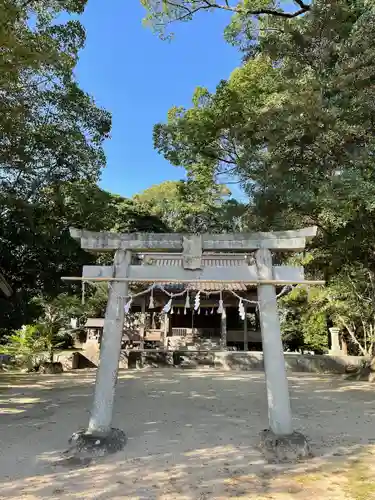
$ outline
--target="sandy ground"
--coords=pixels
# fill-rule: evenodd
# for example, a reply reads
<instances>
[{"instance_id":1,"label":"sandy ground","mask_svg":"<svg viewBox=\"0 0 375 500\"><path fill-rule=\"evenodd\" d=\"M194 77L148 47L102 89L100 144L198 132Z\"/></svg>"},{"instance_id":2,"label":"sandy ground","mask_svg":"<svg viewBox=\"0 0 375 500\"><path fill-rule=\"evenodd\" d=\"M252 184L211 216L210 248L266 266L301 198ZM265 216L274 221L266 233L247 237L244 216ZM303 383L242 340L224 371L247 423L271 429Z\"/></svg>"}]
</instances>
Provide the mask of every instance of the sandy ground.
<instances>
[{"instance_id":1,"label":"sandy ground","mask_svg":"<svg viewBox=\"0 0 375 500\"><path fill-rule=\"evenodd\" d=\"M375 407L373 386L363 382L350 383L334 377L300 374L290 377L291 396L296 428L309 436L316 458L294 466L276 466L266 464L256 447L260 430L267 427L267 415L264 378L262 373L250 373L183 371L170 369L144 372L121 372L117 391L114 425L127 431L128 443L124 451L85 467L63 467L55 462L72 433L87 424L92 397L95 372L87 371L65 374L61 376L0 374L0 498L33 499L162 499L222 499L233 498L286 500L320 498L336 500L375 500Z\"/></svg>"}]
</instances>

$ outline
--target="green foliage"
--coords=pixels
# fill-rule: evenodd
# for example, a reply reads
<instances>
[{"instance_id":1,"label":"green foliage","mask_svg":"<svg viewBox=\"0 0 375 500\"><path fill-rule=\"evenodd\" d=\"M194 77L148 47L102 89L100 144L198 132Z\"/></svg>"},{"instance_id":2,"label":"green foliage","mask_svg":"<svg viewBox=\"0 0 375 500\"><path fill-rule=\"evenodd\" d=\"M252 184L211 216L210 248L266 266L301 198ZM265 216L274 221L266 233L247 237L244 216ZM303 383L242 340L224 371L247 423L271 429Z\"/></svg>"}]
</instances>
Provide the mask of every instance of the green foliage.
<instances>
[{"instance_id":1,"label":"green foliage","mask_svg":"<svg viewBox=\"0 0 375 500\"><path fill-rule=\"evenodd\" d=\"M246 209L244 205L230 198L230 192L226 186L215 182L210 173L210 169L196 167L194 178L183 181L169 181L153 186L134 196L134 200L165 223L169 230L177 232L219 232L235 230L241 225L243 215Z\"/></svg>"},{"instance_id":2,"label":"green foliage","mask_svg":"<svg viewBox=\"0 0 375 500\"><path fill-rule=\"evenodd\" d=\"M62 329L66 326L61 311L53 304L48 304L38 299L43 308L43 314L38 323L24 326L7 337L6 342L0 349L1 353L8 354L12 356L23 364L28 366L28 368L32 368L38 358L46 354L50 362L54 362L54 353L56 349L63 346L67 340L67 332Z\"/></svg>"},{"instance_id":3,"label":"green foliage","mask_svg":"<svg viewBox=\"0 0 375 500\"><path fill-rule=\"evenodd\" d=\"M35 356L42 351L42 346L39 340L39 335L37 325L26 325L26 326L6 337L6 344L0 346L0 354L7 354L19 360L30 368L35 364Z\"/></svg>"},{"instance_id":4,"label":"green foliage","mask_svg":"<svg viewBox=\"0 0 375 500\"><path fill-rule=\"evenodd\" d=\"M365 355L372 355L374 350L375 338L375 275L373 271L360 264L353 264L349 267L345 267L341 271L329 285L312 299L312 308L328 313L332 321L348 335L354 353Z\"/></svg>"},{"instance_id":5,"label":"green foliage","mask_svg":"<svg viewBox=\"0 0 375 500\"><path fill-rule=\"evenodd\" d=\"M82 266L96 263L96 257L83 251L77 242L70 237L69 227L87 228L94 231L143 231L162 232L168 229L160 219L132 200L128 200L101 190L97 185L87 181L80 181L75 183L67 182L51 184L40 192L33 204L27 206L14 204L2 221L0 228L0 265L12 286L14 293L10 299L4 300L4 308L0 309L1 326L6 330L17 329L22 325L32 322L37 316L36 304L29 299L40 294L52 298L62 293L80 293L80 286L61 281L62 276L81 275ZM105 262L103 256L99 256L100 261Z\"/></svg>"},{"instance_id":6,"label":"green foliage","mask_svg":"<svg viewBox=\"0 0 375 500\"><path fill-rule=\"evenodd\" d=\"M131 199L123 199L117 203L116 212L116 216L111 230L117 232L152 232L159 233L168 232L169 229L167 224L160 218L158 214L153 212L148 206L145 206Z\"/></svg>"},{"instance_id":7,"label":"green foliage","mask_svg":"<svg viewBox=\"0 0 375 500\"><path fill-rule=\"evenodd\" d=\"M69 226L87 227L93 230L160 230L160 221L139 210L131 204L98 188L96 182L105 163L103 141L108 137L111 123L109 114L96 106L92 98L80 89L75 80L73 71L85 39L84 29L78 20L70 18L70 14L81 14L85 6L86 0L36 0L25 2L6 0L0 4L0 38L2 49L0 60L0 84L2 91L0 107L0 204L1 219L0 234L0 265L15 292L10 299L0 298L0 321L2 332L12 330L35 320L39 311L31 298L40 294L51 298L62 292L78 293L78 286L61 282L61 275L80 275L83 264L95 263L95 258L81 250L78 244L69 237Z\"/></svg>"},{"instance_id":8,"label":"green foliage","mask_svg":"<svg viewBox=\"0 0 375 500\"><path fill-rule=\"evenodd\" d=\"M42 297L37 297L33 299L42 309L42 314L36 325L38 336L38 350L42 345L42 351L48 352L50 362L54 362L54 352L56 348L64 346L69 342L71 334L70 319L72 314L77 315L78 310L80 310L78 299L61 295L50 301Z\"/></svg>"},{"instance_id":9,"label":"green foliage","mask_svg":"<svg viewBox=\"0 0 375 500\"><path fill-rule=\"evenodd\" d=\"M300 16L310 10L310 5L301 0L294 0L292 9L283 9L281 5L271 0L155 0L141 0L141 3L147 11L147 15L144 20L144 23L151 26L162 38L170 38L173 34L168 30L170 23L191 21L197 13L208 12L223 11L230 16L228 19L229 24L225 33L228 40L233 42L244 37L249 38L256 27L256 21L263 17L274 17L282 19L289 19Z\"/></svg>"},{"instance_id":10,"label":"green foliage","mask_svg":"<svg viewBox=\"0 0 375 500\"><path fill-rule=\"evenodd\" d=\"M328 327L327 323L328 317L325 311L320 308L314 307L314 303L311 299L311 294L320 293L314 290L309 293L304 289L300 288L296 288L291 292L280 300L281 318L281 326L283 342L284 346L291 350L311 350L317 353L322 353L327 351L328 347Z\"/></svg>"},{"instance_id":11,"label":"green foliage","mask_svg":"<svg viewBox=\"0 0 375 500\"><path fill-rule=\"evenodd\" d=\"M327 352L328 346L328 340L327 317L325 313L320 311L314 312L310 310L309 313L305 314L302 318L303 323L302 326L302 330L304 337L304 342L307 347L318 353Z\"/></svg>"},{"instance_id":12,"label":"green foliage","mask_svg":"<svg viewBox=\"0 0 375 500\"><path fill-rule=\"evenodd\" d=\"M328 332L328 324L338 327L347 340L351 354L368 355L373 355L375 342L375 277L374 272L360 264L353 264L349 267L343 268L325 288L314 288L308 292L304 289L296 288L289 294L281 299L281 322L284 342L288 347L299 348L307 348L321 351L327 348Z\"/></svg>"},{"instance_id":13,"label":"green foliage","mask_svg":"<svg viewBox=\"0 0 375 500\"><path fill-rule=\"evenodd\" d=\"M45 189L34 203L26 207L14 204L3 219L0 228L0 264L13 288L14 292L11 298L7 300L8 310L7 316L2 318L2 327L9 329L14 329L31 322L37 317L36 304L29 299L40 294L51 297L65 291L78 291L76 284L72 286L61 281L61 275L81 273L81 265L94 263L94 257L86 254L69 235L69 226L89 224L92 228L98 230L102 229L101 222L105 220L104 209L99 218L95 213L95 206L99 209L107 206L105 197L99 204L99 197L92 194L100 190L96 187L91 189L88 185L59 184Z\"/></svg>"},{"instance_id":14,"label":"green foliage","mask_svg":"<svg viewBox=\"0 0 375 500\"><path fill-rule=\"evenodd\" d=\"M37 313L35 304L29 299L40 293L52 296L67 288L60 280L61 274L79 271L85 255L67 233L69 224L82 224L85 219L98 226L92 214L95 200L89 198L88 193L99 190L95 185L105 161L102 145L109 133L111 121L108 113L97 107L91 97L81 90L75 81L73 70L85 39L84 30L78 20L73 20L69 15L82 13L86 2L82 0L33 0L24 2L5 0L0 4L0 40L2 49L0 59L0 83L1 91L0 114L0 265L15 292L9 301L1 299L0 322L2 329L12 330L31 322Z\"/></svg>"},{"instance_id":15,"label":"green foliage","mask_svg":"<svg viewBox=\"0 0 375 500\"><path fill-rule=\"evenodd\" d=\"M335 276L344 265L359 261L371 270L375 268L373 242L375 238L374 213L375 183L373 163L374 151L375 96L372 81L375 72L373 39L375 30L372 2L329 2L318 0L304 16L291 20L267 18L267 31L260 31L257 41L258 53L232 74L228 81L219 83L215 93L210 94L199 89L190 109L171 108L167 123L155 125L154 134L155 146L171 163L184 167L193 178L196 174L195 165L204 165L211 171L211 177L224 176L240 183L249 196L249 218L257 228L266 230L298 227L314 224L319 227L319 233L313 244L312 252L314 260L309 267L309 272L326 279Z\"/></svg>"},{"instance_id":16,"label":"green foliage","mask_svg":"<svg viewBox=\"0 0 375 500\"><path fill-rule=\"evenodd\" d=\"M86 2L81 0L57 1L37 0L23 3L13 0L5 0L0 7L0 36L2 51L0 62L0 85L2 89L2 98L0 106L0 197L2 207L12 206L15 198L27 203L49 182L83 179L97 180L105 161L102 145L110 130L110 117L108 113L96 107L91 97L80 89L74 79L73 70L78 58L78 52L83 46L85 38L84 30L79 21L69 19L65 22L56 22L57 15L81 12Z\"/></svg>"},{"instance_id":17,"label":"green foliage","mask_svg":"<svg viewBox=\"0 0 375 500\"><path fill-rule=\"evenodd\" d=\"M87 291L87 296L84 307L84 312L87 317L104 317L106 309L108 297L108 285L105 283L96 283L94 284L90 284Z\"/></svg>"}]
</instances>

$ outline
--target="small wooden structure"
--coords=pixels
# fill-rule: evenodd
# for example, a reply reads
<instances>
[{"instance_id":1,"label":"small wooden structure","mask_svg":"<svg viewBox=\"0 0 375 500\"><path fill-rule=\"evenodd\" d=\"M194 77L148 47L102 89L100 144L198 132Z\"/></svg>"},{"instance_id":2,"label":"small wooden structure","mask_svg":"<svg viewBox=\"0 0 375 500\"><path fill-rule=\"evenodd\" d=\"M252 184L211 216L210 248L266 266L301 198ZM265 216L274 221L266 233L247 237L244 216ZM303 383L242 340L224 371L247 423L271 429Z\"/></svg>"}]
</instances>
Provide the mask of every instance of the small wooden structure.
<instances>
[{"instance_id":1,"label":"small wooden structure","mask_svg":"<svg viewBox=\"0 0 375 500\"><path fill-rule=\"evenodd\" d=\"M104 327L104 318L88 318L85 323L84 327L86 331L86 342L89 341L95 341L99 342L102 336Z\"/></svg>"}]
</instances>

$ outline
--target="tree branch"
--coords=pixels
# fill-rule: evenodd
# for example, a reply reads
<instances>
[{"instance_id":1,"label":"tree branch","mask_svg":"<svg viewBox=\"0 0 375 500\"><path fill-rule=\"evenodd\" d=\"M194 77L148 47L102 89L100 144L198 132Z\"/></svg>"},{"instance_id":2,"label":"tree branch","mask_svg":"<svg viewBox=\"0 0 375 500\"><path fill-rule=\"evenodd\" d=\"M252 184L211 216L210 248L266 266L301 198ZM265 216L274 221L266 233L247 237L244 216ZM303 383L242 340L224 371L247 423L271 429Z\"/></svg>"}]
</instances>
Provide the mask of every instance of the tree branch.
<instances>
[{"instance_id":1,"label":"tree branch","mask_svg":"<svg viewBox=\"0 0 375 500\"><path fill-rule=\"evenodd\" d=\"M208 0L203 0L207 6L206 8L216 8L233 12L237 13L241 13L251 15L262 15L266 14L271 15L278 17L290 18L297 17L302 14L310 10L310 6L306 4L300 0L294 0L301 8L293 13L290 13L279 10L266 8L257 9L253 10L250 8L242 8L239 6L231 7L226 0L225 5L222 4L212 3Z\"/></svg>"},{"instance_id":2,"label":"tree branch","mask_svg":"<svg viewBox=\"0 0 375 500\"><path fill-rule=\"evenodd\" d=\"M349 273L346 273L347 278L351 285L353 292L357 297L360 303L361 302L365 302L370 303L370 301L363 296L360 295L358 291L354 282L350 276Z\"/></svg>"},{"instance_id":3,"label":"tree branch","mask_svg":"<svg viewBox=\"0 0 375 500\"><path fill-rule=\"evenodd\" d=\"M310 10L310 5L306 4L301 0L293 0L294 2L295 3L302 9Z\"/></svg>"},{"instance_id":4,"label":"tree branch","mask_svg":"<svg viewBox=\"0 0 375 500\"><path fill-rule=\"evenodd\" d=\"M354 332L346 322L344 318L340 315L338 315L338 316L344 327L345 327L349 334L352 340L359 348L363 355L367 356L367 353L356 337Z\"/></svg>"},{"instance_id":5,"label":"tree branch","mask_svg":"<svg viewBox=\"0 0 375 500\"><path fill-rule=\"evenodd\" d=\"M175 8L182 9L186 11L189 15L195 11L193 9L193 11L188 7L184 5L182 5L177 3L177 4L169 0L163 0L163 1L165 4Z\"/></svg>"},{"instance_id":6,"label":"tree branch","mask_svg":"<svg viewBox=\"0 0 375 500\"><path fill-rule=\"evenodd\" d=\"M194 9L190 9L190 8L184 5L176 4L175 3L170 1L171 0L164 0L164 3L172 7L179 9L183 9L186 13L182 15L170 20L169 23L177 21L182 21L188 18L193 16L193 15L201 10L206 10L210 8L209 6L200 6Z\"/></svg>"},{"instance_id":7,"label":"tree branch","mask_svg":"<svg viewBox=\"0 0 375 500\"><path fill-rule=\"evenodd\" d=\"M280 10L268 8L252 9L239 6L234 7L230 5L228 0L224 0L225 4L212 3L208 0L203 0L204 4L200 5L193 9L179 3L175 3L170 0L163 0L165 4L177 9L183 9L186 13L171 20L168 22L181 21L192 16L200 11L212 9L218 9L236 13L240 13L246 16L251 16L268 15L290 19L297 17L305 13L311 9L310 5L306 4L301 0L294 0L300 8L294 12L287 12Z\"/></svg>"},{"instance_id":8,"label":"tree branch","mask_svg":"<svg viewBox=\"0 0 375 500\"><path fill-rule=\"evenodd\" d=\"M231 165L235 164L236 163L232 160L229 160L219 156L217 156L217 160L226 164ZM235 167L231 170L235 170L236 166Z\"/></svg>"},{"instance_id":9,"label":"tree branch","mask_svg":"<svg viewBox=\"0 0 375 500\"><path fill-rule=\"evenodd\" d=\"M26 8L30 6L31 6L32 2L33 4L35 0L26 0L21 4L21 8Z\"/></svg>"},{"instance_id":10,"label":"tree branch","mask_svg":"<svg viewBox=\"0 0 375 500\"><path fill-rule=\"evenodd\" d=\"M246 11L250 15L269 15L277 17L288 18L294 18L299 16L307 12L307 11L311 9L307 9L303 8L293 13L289 13L281 11L279 11L271 9L261 9L252 11L252 10Z\"/></svg>"}]
</instances>

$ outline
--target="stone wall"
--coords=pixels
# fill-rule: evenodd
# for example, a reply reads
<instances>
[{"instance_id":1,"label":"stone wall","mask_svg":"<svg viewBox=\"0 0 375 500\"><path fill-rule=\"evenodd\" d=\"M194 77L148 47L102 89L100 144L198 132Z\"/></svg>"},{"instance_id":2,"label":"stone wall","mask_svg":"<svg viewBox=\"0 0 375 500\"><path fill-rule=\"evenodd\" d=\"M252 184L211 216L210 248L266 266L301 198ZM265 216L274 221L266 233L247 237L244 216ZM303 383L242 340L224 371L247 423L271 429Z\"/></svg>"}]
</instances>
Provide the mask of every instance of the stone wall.
<instances>
[{"instance_id":1,"label":"stone wall","mask_svg":"<svg viewBox=\"0 0 375 500\"><path fill-rule=\"evenodd\" d=\"M249 352L221 351L210 353L181 353L182 359L181 366L192 367L209 366L221 369L245 371L252 370L264 370L263 357L263 352ZM337 374L344 374L348 366L354 366L359 367L364 361L365 357L347 356L315 355L304 355L293 353L284 353L285 364L288 372L330 373Z\"/></svg>"},{"instance_id":2,"label":"stone wall","mask_svg":"<svg viewBox=\"0 0 375 500\"><path fill-rule=\"evenodd\" d=\"M211 352L181 351L162 353L133 351L129 353L122 350L120 362L120 369L150 367L174 366L193 369L206 368L215 368L223 370L253 371L264 371L263 352L215 351ZM365 357L347 356L317 355L304 355L293 353L284 353L286 368L288 372L328 373L337 374L345 374L348 367L360 367L365 362ZM97 366L99 359L99 350L97 345L91 345L88 349L81 352L82 358L86 357L92 366ZM80 368L87 367L80 363Z\"/></svg>"}]
</instances>

